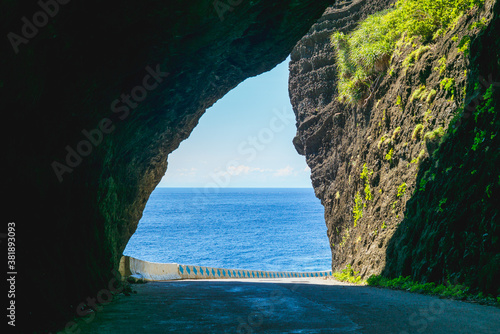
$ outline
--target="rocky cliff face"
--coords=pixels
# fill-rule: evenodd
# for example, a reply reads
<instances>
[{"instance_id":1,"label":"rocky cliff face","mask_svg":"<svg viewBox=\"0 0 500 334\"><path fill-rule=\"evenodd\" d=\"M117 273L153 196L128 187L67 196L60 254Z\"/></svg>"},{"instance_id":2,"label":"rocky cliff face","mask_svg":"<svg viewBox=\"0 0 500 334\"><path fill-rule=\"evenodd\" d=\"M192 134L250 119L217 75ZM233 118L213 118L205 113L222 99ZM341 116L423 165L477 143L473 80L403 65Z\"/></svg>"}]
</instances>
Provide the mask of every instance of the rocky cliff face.
<instances>
[{"instance_id":1,"label":"rocky cliff face","mask_svg":"<svg viewBox=\"0 0 500 334\"><path fill-rule=\"evenodd\" d=\"M498 200L500 183L497 103L500 89L499 64L500 42L496 34L500 30L498 16L500 5L490 0L479 10L470 11L459 20L455 27L439 38L410 65L403 62L420 45L399 43L385 75L380 78L369 99L354 107L336 100L336 70L329 36L336 30L349 31L360 18L386 6L389 2L356 1L341 7L331 7L294 48L290 68L289 89L298 129L294 143L298 152L305 155L312 172L312 181L316 195L325 207L325 216L332 253L332 268L339 270L350 264L365 277L382 273L389 276L408 275L423 281L462 283L498 295L499 283L500 254Z\"/></svg>"},{"instance_id":2,"label":"rocky cliff face","mask_svg":"<svg viewBox=\"0 0 500 334\"><path fill-rule=\"evenodd\" d=\"M108 287L121 254L137 225L148 197L167 169L167 157L189 134L207 108L243 80L269 70L286 58L296 43L324 11L330 1L168 1L138 1L53 1L25 3L5 2L0 14L3 33L0 87L7 133L6 186L8 219L17 225L18 302L18 324L41 329L63 323L77 312L77 306L88 307L88 298L96 298L98 292Z\"/></svg>"}]
</instances>

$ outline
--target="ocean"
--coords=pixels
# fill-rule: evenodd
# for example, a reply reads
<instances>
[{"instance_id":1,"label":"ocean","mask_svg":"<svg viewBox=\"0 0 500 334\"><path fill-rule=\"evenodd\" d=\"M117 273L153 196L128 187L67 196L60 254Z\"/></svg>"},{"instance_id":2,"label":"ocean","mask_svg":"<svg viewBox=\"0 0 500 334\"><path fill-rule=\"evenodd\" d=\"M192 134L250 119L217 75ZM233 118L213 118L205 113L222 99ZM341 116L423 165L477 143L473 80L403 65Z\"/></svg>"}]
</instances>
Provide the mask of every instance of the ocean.
<instances>
[{"instance_id":1,"label":"ocean","mask_svg":"<svg viewBox=\"0 0 500 334\"><path fill-rule=\"evenodd\" d=\"M127 245L124 254L146 261L239 269L279 271L316 271L331 270L331 256L324 218L324 209L314 194L313 189L227 188L216 189L178 188L156 188L150 197L136 231Z\"/></svg>"}]
</instances>

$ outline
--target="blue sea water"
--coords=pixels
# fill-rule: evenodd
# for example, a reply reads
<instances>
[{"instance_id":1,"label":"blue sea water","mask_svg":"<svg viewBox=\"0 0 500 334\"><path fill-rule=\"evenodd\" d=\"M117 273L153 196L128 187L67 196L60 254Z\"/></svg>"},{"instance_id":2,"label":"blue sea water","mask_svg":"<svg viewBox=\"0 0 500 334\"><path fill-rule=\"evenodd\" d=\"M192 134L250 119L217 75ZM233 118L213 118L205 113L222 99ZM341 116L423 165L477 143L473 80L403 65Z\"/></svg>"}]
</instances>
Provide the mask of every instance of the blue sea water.
<instances>
[{"instance_id":1,"label":"blue sea water","mask_svg":"<svg viewBox=\"0 0 500 334\"><path fill-rule=\"evenodd\" d=\"M152 193L147 204L142 218L135 233L131 238L124 252L125 255L152 262L187 264L191 265L243 269L278 271L319 271L331 269L331 256L323 214L323 207L315 196L312 189L226 188L220 189L168 188L157 188Z\"/></svg>"}]
</instances>

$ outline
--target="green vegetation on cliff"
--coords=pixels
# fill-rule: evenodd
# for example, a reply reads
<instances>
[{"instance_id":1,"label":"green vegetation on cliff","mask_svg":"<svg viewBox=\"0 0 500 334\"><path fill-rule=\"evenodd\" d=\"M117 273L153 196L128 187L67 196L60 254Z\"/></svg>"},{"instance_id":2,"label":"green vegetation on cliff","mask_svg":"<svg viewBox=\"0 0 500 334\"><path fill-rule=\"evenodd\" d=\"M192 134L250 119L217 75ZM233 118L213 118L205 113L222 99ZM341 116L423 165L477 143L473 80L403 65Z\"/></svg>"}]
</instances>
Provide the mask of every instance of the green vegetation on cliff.
<instances>
[{"instance_id":1,"label":"green vegetation on cliff","mask_svg":"<svg viewBox=\"0 0 500 334\"><path fill-rule=\"evenodd\" d=\"M425 44L435 39L455 24L465 11L477 5L481 5L485 0L399 0L391 9L377 13L368 17L353 31L346 35L341 32L337 32L332 35L331 41L336 51L336 61L338 69L338 98L342 101L353 104L361 102L370 96L380 78L385 72L398 43L412 43L415 38L419 39ZM408 56L403 63L406 68L412 65L430 46L422 45ZM466 48L468 43L464 42L462 48Z\"/></svg>"},{"instance_id":2,"label":"green vegetation on cliff","mask_svg":"<svg viewBox=\"0 0 500 334\"><path fill-rule=\"evenodd\" d=\"M404 277L400 276L396 278L389 278L379 275L371 275L367 280L363 280L358 271L355 271L349 263L345 268L338 272L334 272L332 276L339 281L375 287L385 288L408 291L409 292L438 296L446 298L456 299L499 306L500 304L500 296L495 297L490 294L486 294L479 292L474 293L470 287L460 284L453 284L449 281L443 284L437 284L433 282L427 282L425 283L414 280L409 276Z\"/></svg>"},{"instance_id":3,"label":"green vegetation on cliff","mask_svg":"<svg viewBox=\"0 0 500 334\"><path fill-rule=\"evenodd\" d=\"M341 270L340 272L336 272L332 274L337 280L344 282L346 282L358 284L363 284L365 283L359 275L359 271L354 271L354 269L348 264L345 269Z\"/></svg>"},{"instance_id":4,"label":"green vegetation on cliff","mask_svg":"<svg viewBox=\"0 0 500 334\"><path fill-rule=\"evenodd\" d=\"M370 16L353 30L334 33L331 39L333 47L331 56L337 67L334 79L332 114L342 112L345 118L342 124L332 124L332 137L342 131L347 134L340 140L325 146L329 149L342 147L348 153L336 159L337 174L330 181L342 190L342 181L351 191L348 202L332 207L331 222L338 233L332 237L337 244L342 237L342 246L333 251L334 267L339 270L349 263L365 280L367 273L379 273L386 278L411 277L416 290L422 289L434 293L446 286L453 290L450 294L460 298L460 286L469 287L468 294L500 295L500 235L497 200L500 189L498 137L499 63L500 41L498 37L500 2L492 0L470 1L429 1L399 0L392 8ZM361 182L351 182L360 171ZM341 171L342 164L355 167ZM368 169L374 174L368 179ZM382 266L378 259L386 259Z\"/></svg>"},{"instance_id":5,"label":"green vegetation on cliff","mask_svg":"<svg viewBox=\"0 0 500 334\"><path fill-rule=\"evenodd\" d=\"M370 286L381 287L407 291L412 292L433 295L450 298L477 302L500 305L500 297L493 297L491 294L486 296L483 292L472 293L470 288L464 285L457 284L453 284L449 281L445 284L437 284L433 282L424 283L412 280L410 276L405 277L401 276L391 279L378 275L371 275L365 282ZM345 282L351 277L346 277ZM359 282L363 282L359 277Z\"/></svg>"}]
</instances>

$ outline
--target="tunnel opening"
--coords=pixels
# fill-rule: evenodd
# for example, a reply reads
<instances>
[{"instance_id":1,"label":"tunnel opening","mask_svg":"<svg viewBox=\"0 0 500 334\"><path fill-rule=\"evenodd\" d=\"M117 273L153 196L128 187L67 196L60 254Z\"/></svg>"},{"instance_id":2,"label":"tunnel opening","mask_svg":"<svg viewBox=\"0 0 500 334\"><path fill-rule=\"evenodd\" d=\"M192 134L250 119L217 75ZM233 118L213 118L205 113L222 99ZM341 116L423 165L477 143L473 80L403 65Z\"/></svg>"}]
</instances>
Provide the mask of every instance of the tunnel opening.
<instances>
[{"instance_id":1,"label":"tunnel opening","mask_svg":"<svg viewBox=\"0 0 500 334\"><path fill-rule=\"evenodd\" d=\"M18 52L7 43L0 84L10 110L16 110L7 115L7 184L9 220L16 223L16 233L20 242L15 257L21 271L16 284L16 325L28 328L26 332L56 331L66 326L74 331L72 319L81 315L82 305L118 279L115 273L125 246L136 227L147 200L166 168L166 158L190 132L205 109L243 80L268 70L284 59L329 5L328 1L289 1L274 3L263 1L233 3L228 12L221 16L213 1L198 1L190 4L157 2L139 3L111 3L103 7L99 2L71 3L54 17L37 5L27 7L14 2L5 7L5 31L20 36L31 29L29 40L22 37ZM85 139L83 134L111 121L115 126L85 158L74 162L61 181L51 166L54 161L66 161L70 147L74 148ZM144 99L126 116L113 111L114 101L141 90L148 67L168 74L157 88L140 97ZM47 21L34 26L33 15Z\"/></svg>"},{"instance_id":2,"label":"tunnel opening","mask_svg":"<svg viewBox=\"0 0 500 334\"><path fill-rule=\"evenodd\" d=\"M124 255L150 262L187 264L191 265L258 270L287 271L316 271L329 270L331 266L331 256L324 218L324 208L314 194L310 179L310 170L303 157L298 155L292 143L295 132L295 119L288 95L288 65L290 57L273 69L256 77L250 78L231 91L204 114L190 136L168 158L169 164L167 172L150 197L137 228L124 250Z\"/></svg>"}]
</instances>

